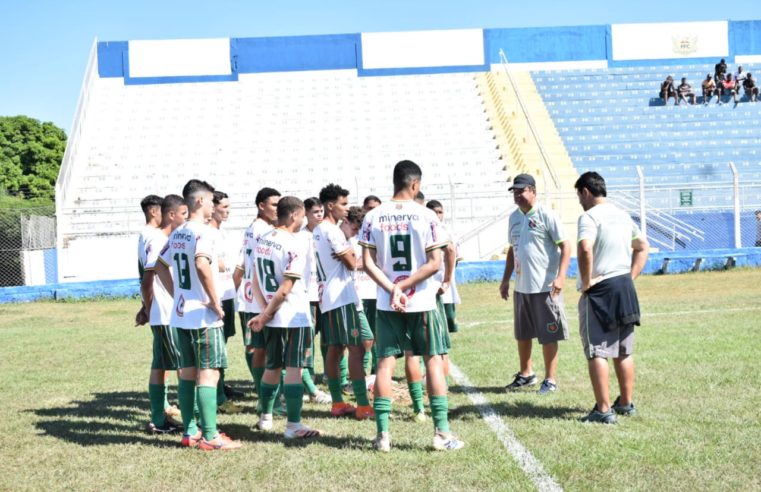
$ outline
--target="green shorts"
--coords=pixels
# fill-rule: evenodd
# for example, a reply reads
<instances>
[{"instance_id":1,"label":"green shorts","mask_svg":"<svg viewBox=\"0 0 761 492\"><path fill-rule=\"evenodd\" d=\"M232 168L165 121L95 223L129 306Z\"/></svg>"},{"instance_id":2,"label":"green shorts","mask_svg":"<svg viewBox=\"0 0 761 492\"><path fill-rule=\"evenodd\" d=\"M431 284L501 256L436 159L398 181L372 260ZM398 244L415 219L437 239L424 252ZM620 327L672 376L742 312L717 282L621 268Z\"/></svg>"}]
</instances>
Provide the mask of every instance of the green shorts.
<instances>
[{"instance_id":1,"label":"green shorts","mask_svg":"<svg viewBox=\"0 0 761 492\"><path fill-rule=\"evenodd\" d=\"M364 312L358 311L354 304L348 304L321 314L321 322L323 337L323 344L330 346L361 346L363 341L373 340L374 337Z\"/></svg>"},{"instance_id":2,"label":"green shorts","mask_svg":"<svg viewBox=\"0 0 761 492\"><path fill-rule=\"evenodd\" d=\"M440 296L437 296L437 309L439 318L442 322L446 322L446 310L445 305L442 301ZM444 345L447 350L451 349L451 340L448 329L442 331L442 336L444 341Z\"/></svg>"},{"instance_id":3,"label":"green shorts","mask_svg":"<svg viewBox=\"0 0 761 492\"><path fill-rule=\"evenodd\" d=\"M178 337L176 328L165 325L152 325L151 328L153 336L153 355L151 367L152 370L174 370L178 369L180 362L180 354L178 346Z\"/></svg>"},{"instance_id":4,"label":"green shorts","mask_svg":"<svg viewBox=\"0 0 761 492\"><path fill-rule=\"evenodd\" d=\"M180 355L180 368L193 367L200 369L220 369L227 368L228 363L227 358L223 327L193 329L176 328Z\"/></svg>"},{"instance_id":5,"label":"green shorts","mask_svg":"<svg viewBox=\"0 0 761 492\"><path fill-rule=\"evenodd\" d=\"M231 337L235 335L236 331L235 324L235 303L234 299L228 299L222 301L222 306L224 314L224 319L223 332L226 340Z\"/></svg>"},{"instance_id":6,"label":"green shorts","mask_svg":"<svg viewBox=\"0 0 761 492\"><path fill-rule=\"evenodd\" d=\"M376 320L376 345L379 358L388 357L399 357L407 350L418 356L430 356L447 354L448 350L445 335L447 331L438 309L429 311L412 313L403 313L378 310Z\"/></svg>"},{"instance_id":7,"label":"green shorts","mask_svg":"<svg viewBox=\"0 0 761 492\"><path fill-rule=\"evenodd\" d=\"M278 328L266 327L262 330L266 345L266 358L265 369L275 369L287 367L299 368L308 367L307 363L312 354L312 346L313 344L312 327L290 328Z\"/></svg>"},{"instance_id":8,"label":"green shorts","mask_svg":"<svg viewBox=\"0 0 761 492\"><path fill-rule=\"evenodd\" d=\"M452 303L444 303L444 312L449 334L450 333L455 333L459 331L459 327L457 323L456 316L456 305Z\"/></svg>"},{"instance_id":9,"label":"green shorts","mask_svg":"<svg viewBox=\"0 0 761 492\"><path fill-rule=\"evenodd\" d=\"M371 331L374 336L375 332L377 307L377 299L362 299L363 309L370 327Z\"/></svg>"},{"instance_id":10,"label":"green shorts","mask_svg":"<svg viewBox=\"0 0 761 492\"><path fill-rule=\"evenodd\" d=\"M320 317L321 314L319 306L319 302L313 301L315 302L310 302L310 312L312 319L314 327L314 332L315 334L319 333L321 328Z\"/></svg>"},{"instance_id":11,"label":"green shorts","mask_svg":"<svg viewBox=\"0 0 761 492\"><path fill-rule=\"evenodd\" d=\"M254 332L248 327L247 323L259 313L241 312L241 320L243 335L243 341L245 346L260 349L265 349L265 344L263 330L259 332Z\"/></svg>"}]
</instances>

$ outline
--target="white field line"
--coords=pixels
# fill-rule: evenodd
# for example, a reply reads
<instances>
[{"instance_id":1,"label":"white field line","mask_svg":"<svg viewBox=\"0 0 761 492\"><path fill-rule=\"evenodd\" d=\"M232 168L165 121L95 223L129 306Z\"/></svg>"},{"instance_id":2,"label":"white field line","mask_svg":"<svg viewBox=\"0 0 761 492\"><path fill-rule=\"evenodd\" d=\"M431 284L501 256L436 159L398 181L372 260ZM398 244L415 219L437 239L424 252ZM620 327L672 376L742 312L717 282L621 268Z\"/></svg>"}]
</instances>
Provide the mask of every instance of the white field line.
<instances>
[{"instance_id":1,"label":"white field line","mask_svg":"<svg viewBox=\"0 0 761 492\"><path fill-rule=\"evenodd\" d=\"M714 314L728 312L736 312L761 311L761 306L750 306L752 307L730 308L711 309L682 311L660 312L645 312L641 314L646 318L651 317L674 316L681 316L693 314ZM514 322L512 318L495 320L459 323L465 327L473 327L488 324L505 324Z\"/></svg>"},{"instance_id":2,"label":"white field line","mask_svg":"<svg viewBox=\"0 0 761 492\"><path fill-rule=\"evenodd\" d=\"M468 396L470 400L478 409L482 417L504 446L540 492L558 491L562 492L562 488L544 469L542 465L517 439L511 430L489 404L485 396L475 389L466 375L450 360L450 375Z\"/></svg>"}]
</instances>

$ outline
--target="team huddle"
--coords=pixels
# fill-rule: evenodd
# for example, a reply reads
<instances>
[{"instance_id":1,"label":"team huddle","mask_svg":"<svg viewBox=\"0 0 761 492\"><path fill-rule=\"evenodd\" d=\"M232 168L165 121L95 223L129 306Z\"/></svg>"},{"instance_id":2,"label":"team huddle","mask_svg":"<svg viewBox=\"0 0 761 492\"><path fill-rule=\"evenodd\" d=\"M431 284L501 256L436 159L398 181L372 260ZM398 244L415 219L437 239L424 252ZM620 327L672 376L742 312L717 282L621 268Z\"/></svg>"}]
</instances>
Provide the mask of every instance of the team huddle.
<instances>
[{"instance_id":1,"label":"team huddle","mask_svg":"<svg viewBox=\"0 0 761 492\"><path fill-rule=\"evenodd\" d=\"M190 180L182 190L182 196L146 197L141 204L148 224L138 240L143 304L135 319L138 324L150 324L153 335L153 358L149 382L151 420L147 429L153 433L182 432L181 446L212 450L232 450L243 445L217 429L217 413L241 411L232 399L243 396L224 383L224 370L228 366L226 342L235 332L235 305L239 311L247 361L258 397L259 431L272 431L276 414L286 416L284 439L318 438L324 432L301 421L304 400L331 405L331 416L375 420L377 431L372 447L388 453L392 446L389 425L396 358L404 357L407 381L416 421L427 421L423 399L423 383L427 390L434 429L432 445L435 450L458 450L465 444L449 430L447 385L449 333L457 330L454 305L460 301L453 280L457 258L455 243L439 218L444 213L440 202L430 201L426 207L415 201L420 193L422 170L412 161L400 161L393 170L394 199L383 203L374 195L367 198L363 207L348 207L348 191L333 183L323 188L318 196L303 201L265 187L256 195L257 216L236 248L229 245L221 225L229 212L229 198L202 180ZM329 394L318 390L314 382L314 352L318 332ZM179 410L169 405L166 396L167 372L177 369ZM352 392L356 405L344 400ZM372 381L372 404L367 382Z\"/></svg>"}]
</instances>

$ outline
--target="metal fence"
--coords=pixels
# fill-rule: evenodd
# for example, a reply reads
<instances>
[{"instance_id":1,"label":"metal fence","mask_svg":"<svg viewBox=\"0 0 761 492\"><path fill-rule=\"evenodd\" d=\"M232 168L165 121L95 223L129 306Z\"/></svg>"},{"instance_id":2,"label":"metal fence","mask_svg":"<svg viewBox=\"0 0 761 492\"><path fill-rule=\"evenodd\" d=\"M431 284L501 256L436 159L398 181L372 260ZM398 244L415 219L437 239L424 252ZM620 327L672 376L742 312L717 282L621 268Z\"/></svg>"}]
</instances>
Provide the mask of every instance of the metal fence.
<instances>
[{"instance_id":1,"label":"metal fence","mask_svg":"<svg viewBox=\"0 0 761 492\"><path fill-rule=\"evenodd\" d=\"M12 208L0 209L0 286L41 285L55 281L57 262L55 253L56 235L55 206L32 208Z\"/></svg>"}]
</instances>

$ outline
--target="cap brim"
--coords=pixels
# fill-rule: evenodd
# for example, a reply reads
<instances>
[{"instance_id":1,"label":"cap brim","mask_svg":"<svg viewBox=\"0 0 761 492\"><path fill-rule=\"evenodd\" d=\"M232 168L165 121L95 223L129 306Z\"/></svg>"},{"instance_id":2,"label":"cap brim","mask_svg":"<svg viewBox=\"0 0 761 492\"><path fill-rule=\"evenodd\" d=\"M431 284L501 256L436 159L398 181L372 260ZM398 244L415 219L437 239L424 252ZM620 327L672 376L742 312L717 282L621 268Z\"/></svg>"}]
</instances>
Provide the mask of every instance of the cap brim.
<instances>
[{"instance_id":1,"label":"cap brim","mask_svg":"<svg viewBox=\"0 0 761 492\"><path fill-rule=\"evenodd\" d=\"M524 189L529 186L531 186L528 184L517 184L519 185L514 185L508 188L508 191L512 191L516 189Z\"/></svg>"}]
</instances>

